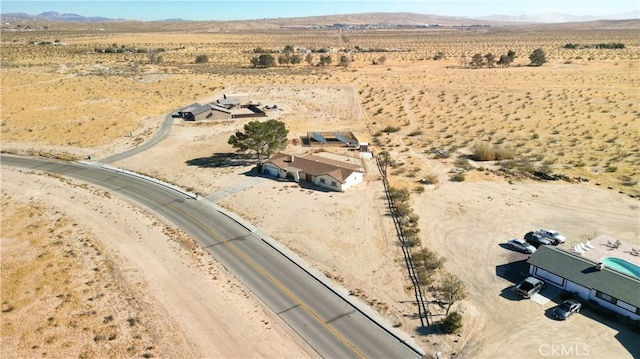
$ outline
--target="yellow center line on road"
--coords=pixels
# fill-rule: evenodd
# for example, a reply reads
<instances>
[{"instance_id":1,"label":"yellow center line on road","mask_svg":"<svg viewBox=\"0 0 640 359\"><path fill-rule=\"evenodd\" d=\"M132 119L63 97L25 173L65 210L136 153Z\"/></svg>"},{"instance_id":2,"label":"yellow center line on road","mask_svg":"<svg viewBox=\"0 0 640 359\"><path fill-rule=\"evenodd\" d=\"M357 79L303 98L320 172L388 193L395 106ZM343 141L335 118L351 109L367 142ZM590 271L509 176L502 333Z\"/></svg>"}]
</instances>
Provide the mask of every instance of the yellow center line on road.
<instances>
[{"instance_id":1,"label":"yellow center line on road","mask_svg":"<svg viewBox=\"0 0 640 359\"><path fill-rule=\"evenodd\" d=\"M168 203L164 205L172 208L191 220L203 230L211 235L223 243L237 254L241 258L274 284L284 293L300 306L305 309L308 313L339 339L349 347L361 358L366 358L365 354L360 351L357 347L337 331L329 324L325 321L294 294L290 291L281 283L271 275L267 271L232 244L230 241L224 239L216 232L202 223L201 221L177 207L172 203ZM145 195L155 199L160 203L166 202L153 195L143 191L135 189Z\"/></svg>"}]
</instances>

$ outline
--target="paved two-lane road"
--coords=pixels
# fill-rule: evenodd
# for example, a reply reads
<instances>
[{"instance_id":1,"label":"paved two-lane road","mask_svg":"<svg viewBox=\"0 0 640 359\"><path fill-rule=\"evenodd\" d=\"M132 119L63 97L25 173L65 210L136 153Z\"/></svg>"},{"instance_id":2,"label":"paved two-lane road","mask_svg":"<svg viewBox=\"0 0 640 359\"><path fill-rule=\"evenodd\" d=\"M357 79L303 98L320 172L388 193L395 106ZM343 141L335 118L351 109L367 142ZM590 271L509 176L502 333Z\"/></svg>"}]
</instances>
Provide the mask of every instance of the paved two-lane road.
<instances>
[{"instance_id":1,"label":"paved two-lane road","mask_svg":"<svg viewBox=\"0 0 640 359\"><path fill-rule=\"evenodd\" d=\"M420 356L417 351L383 328L306 271L246 228L217 211L204 200L197 201L175 190L151 181L100 167L2 155L1 164L60 174L95 184L128 197L160 214L191 235L287 323L324 358L416 358Z\"/></svg>"}]
</instances>

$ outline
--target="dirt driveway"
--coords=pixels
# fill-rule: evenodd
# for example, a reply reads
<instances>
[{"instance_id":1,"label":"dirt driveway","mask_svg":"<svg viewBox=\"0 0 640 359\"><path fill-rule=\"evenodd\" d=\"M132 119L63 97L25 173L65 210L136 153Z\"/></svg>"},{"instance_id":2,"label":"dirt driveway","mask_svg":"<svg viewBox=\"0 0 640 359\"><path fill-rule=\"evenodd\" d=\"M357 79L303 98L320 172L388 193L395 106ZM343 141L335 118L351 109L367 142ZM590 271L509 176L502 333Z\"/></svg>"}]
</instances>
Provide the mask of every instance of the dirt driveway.
<instances>
[{"instance_id":1,"label":"dirt driveway","mask_svg":"<svg viewBox=\"0 0 640 359\"><path fill-rule=\"evenodd\" d=\"M606 321L585 311L564 322L554 321L549 314L560 299L557 295L554 300L541 305L531 300L522 300L511 291L514 284L525 277L528 267L525 262L527 257L502 246L511 237L521 238L528 231L543 227L555 228L568 237L567 243L561 246L566 249L596 234L606 233L623 240L635 243L640 242L637 200L589 186L571 184L517 183L512 185L501 181L445 182L437 189L414 197L415 209L420 216L426 244L448 259L445 267L465 281L470 295L462 306L469 335L462 349L466 357L510 357L531 358L552 356L552 348L564 348L566 353L572 349L574 355L598 358L613 357L620 358L640 356L640 349L635 344L636 334L616 323Z\"/></svg>"}]
</instances>

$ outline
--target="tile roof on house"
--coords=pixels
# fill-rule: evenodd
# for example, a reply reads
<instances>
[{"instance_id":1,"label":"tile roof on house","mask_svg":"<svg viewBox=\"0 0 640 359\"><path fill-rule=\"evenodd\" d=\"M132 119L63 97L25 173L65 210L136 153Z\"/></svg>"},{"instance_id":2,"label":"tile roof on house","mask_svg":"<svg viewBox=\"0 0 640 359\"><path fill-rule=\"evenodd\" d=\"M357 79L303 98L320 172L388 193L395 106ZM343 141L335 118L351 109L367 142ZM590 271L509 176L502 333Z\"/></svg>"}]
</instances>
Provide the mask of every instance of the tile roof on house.
<instances>
[{"instance_id":1,"label":"tile roof on house","mask_svg":"<svg viewBox=\"0 0 640 359\"><path fill-rule=\"evenodd\" d=\"M597 262L593 261L572 253L554 247L542 245L530 257L527 262L531 265L538 267L587 288L597 290L627 303L636 307L640 307L640 279L623 274L606 267L601 270L596 269Z\"/></svg>"},{"instance_id":2,"label":"tile roof on house","mask_svg":"<svg viewBox=\"0 0 640 359\"><path fill-rule=\"evenodd\" d=\"M331 160L317 156L309 155L301 157L293 156L280 152L271 157L266 163L270 163L283 170L290 169L296 169L313 176L327 175L335 179L341 183L345 183L346 179L354 172L364 172L361 166L359 166Z\"/></svg>"}]
</instances>

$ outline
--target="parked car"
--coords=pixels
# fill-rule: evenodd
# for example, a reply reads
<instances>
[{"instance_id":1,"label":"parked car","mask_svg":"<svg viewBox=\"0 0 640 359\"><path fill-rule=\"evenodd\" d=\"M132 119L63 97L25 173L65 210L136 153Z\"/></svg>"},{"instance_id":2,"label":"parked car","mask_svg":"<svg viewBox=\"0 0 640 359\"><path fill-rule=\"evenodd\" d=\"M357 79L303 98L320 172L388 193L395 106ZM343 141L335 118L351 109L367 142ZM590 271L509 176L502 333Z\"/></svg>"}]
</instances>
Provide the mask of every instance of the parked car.
<instances>
[{"instance_id":1,"label":"parked car","mask_svg":"<svg viewBox=\"0 0 640 359\"><path fill-rule=\"evenodd\" d=\"M535 253L536 249L535 247L527 243L526 240L513 238L508 240L508 245L513 248L520 251L529 254Z\"/></svg>"},{"instance_id":2,"label":"parked car","mask_svg":"<svg viewBox=\"0 0 640 359\"><path fill-rule=\"evenodd\" d=\"M563 303L559 305L553 310L553 314L557 319L564 320L566 319L574 313L578 313L581 308L581 303L577 301L572 299L567 299Z\"/></svg>"},{"instance_id":3,"label":"parked car","mask_svg":"<svg viewBox=\"0 0 640 359\"><path fill-rule=\"evenodd\" d=\"M550 245L552 244L551 240L550 240L535 232L529 232L525 234L524 238L528 243L537 248L541 245Z\"/></svg>"},{"instance_id":4,"label":"parked car","mask_svg":"<svg viewBox=\"0 0 640 359\"><path fill-rule=\"evenodd\" d=\"M558 232L554 230L543 229L539 229L539 230L535 232L546 238L550 239L554 245L561 244L566 242L566 237L562 235Z\"/></svg>"},{"instance_id":5,"label":"parked car","mask_svg":"<svg viewBox=\"0 0 640 359\"><path fill-rule=\"evenodd\" d=\"M544 282L534 277L528 277L516 287L516 292L521 295L525 298L531 298L535 294L539 292L544 286Z\"/></svg>"}]
</instances>

